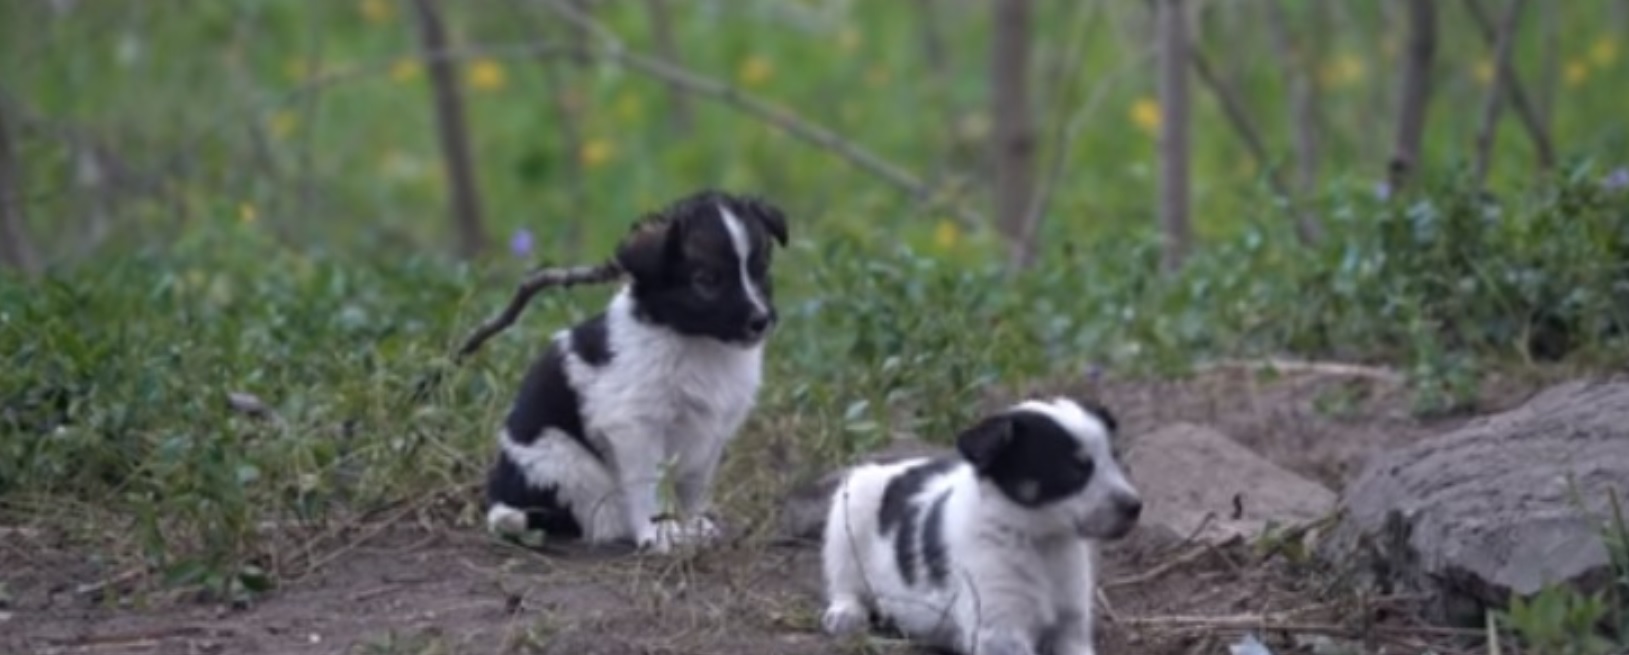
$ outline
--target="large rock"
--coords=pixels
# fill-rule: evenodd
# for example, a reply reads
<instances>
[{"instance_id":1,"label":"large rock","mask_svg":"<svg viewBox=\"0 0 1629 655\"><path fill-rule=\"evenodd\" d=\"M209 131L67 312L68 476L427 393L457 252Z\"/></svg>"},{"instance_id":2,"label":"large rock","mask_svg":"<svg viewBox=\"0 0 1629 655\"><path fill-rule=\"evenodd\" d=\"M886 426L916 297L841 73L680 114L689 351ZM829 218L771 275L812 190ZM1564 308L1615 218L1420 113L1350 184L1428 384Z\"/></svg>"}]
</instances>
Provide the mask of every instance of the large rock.
<instances>
[{"instance_id":1,"label":"large rock","mask_svg":"<svg viewBox=\"0 0 1629 655\"><path fill-rule=\"evenodd\" d=\"M1331 490L1272 463L1214 429L1187 423L1177 423L1135 438L1124 461L1144 500L1143 528L1160 526L1184 537L1219 543L1240 534L1247 539L1260 535L1270 522L1285 525L1309 522L1325 517L1333 508L1337 497Z\"/></svg>"},{"instance_id":2,"label":"large rock","mask_svg":"<svg viewBox=\"0 0 1629 655\"><path fill-rule=\"evenodd\" d=\"M1318 547L1320 554L1335 565L1358 565L1357 573L1386 589L1433 594L1439 621L1477 620L1484 607L1503 605L1511 593L1532 594L1548 583L1573 583L1588 591L1607 580L1609 562L1599 529L1609 507L1608 489L1616 486L1620 499L1629 487L1629 384L1618 382L1574 382L1549 389L1517 409L1485 418L1455 431L1374 457L1342 497L1345 515ZM1569 486L1569 475L1577 482L1577 497Z\"/></svg>"}]
</instances>

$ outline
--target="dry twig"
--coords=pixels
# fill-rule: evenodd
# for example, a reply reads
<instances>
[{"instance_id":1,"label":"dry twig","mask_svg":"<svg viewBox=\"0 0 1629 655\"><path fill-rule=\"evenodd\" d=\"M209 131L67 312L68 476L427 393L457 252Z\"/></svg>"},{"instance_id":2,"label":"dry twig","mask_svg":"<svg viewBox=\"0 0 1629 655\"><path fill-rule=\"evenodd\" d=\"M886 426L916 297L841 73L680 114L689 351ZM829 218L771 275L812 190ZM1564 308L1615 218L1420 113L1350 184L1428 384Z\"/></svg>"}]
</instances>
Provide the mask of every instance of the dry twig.
<instances>
[{"instance_id":1,"label":"dry twig","mask_svg":"<svg viewBox=\"0 0 1629 655\"><path fill-rule=\"evenodd\" d=\"M460 361L476 351L484 342L510 326L515 322L533 296L544 289L554 287L569 287L577 285L609 282L621 276L622 270L617 264L612 262L593 266L582 266L563 268L547 268L534 272L519 285L507 306L497 315L484 322L464 340L455 357Z\"/></svg>"},{"instance_id":2,"label":"dry twig","mask_svg":"<svg viewBox=\"0 0 1629 655\"><path fill-rule=\"evenodd\" d=\"M1214 551L1213 547L1209 544L1201 544L1184 553L1143 572L1109 581L1102 585L1102 589L1106 590L1143 584L1158 579L1180 567L1193 562Z\"/></svg>"},{"instance_id":3,"label":"dry twig","mask_svg":"<svg viewBox=\"0 0 1629 655\"><path fill-rule=\"evenodd\" d=\"M563 2L555 0L546 3L567 19L601 36L602 45L588 54L620 65L623 69L667 83L672 88L715 100L780 129L789 135L833 153L860 169L877 177L919 201L931 203L939 201L937 190L901 167L826 128L808 121L792 111L746 93L734 86L658 59L630 51L614 38L607 28ZM981 230L988 224L979 213L960 204L950 203L944 207L968 229Z\"/></svg>"}]
</instances>

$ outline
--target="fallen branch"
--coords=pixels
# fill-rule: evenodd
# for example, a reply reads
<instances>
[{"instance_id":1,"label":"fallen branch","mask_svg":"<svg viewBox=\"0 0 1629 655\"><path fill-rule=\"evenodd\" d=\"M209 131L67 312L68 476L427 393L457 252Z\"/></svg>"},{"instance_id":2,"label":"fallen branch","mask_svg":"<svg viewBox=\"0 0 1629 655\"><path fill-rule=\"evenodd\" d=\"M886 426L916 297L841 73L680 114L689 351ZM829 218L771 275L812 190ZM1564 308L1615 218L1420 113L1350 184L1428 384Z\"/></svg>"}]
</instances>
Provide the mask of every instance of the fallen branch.
<instances>
[{"instance_id":1,"label":"fallen branch","mask_svg":"<svg viewBox=\"0 0 1629 655\"><path fill-rule=\"evenodd\" d=\"M1251 630L1271 632L1322 634L1350 638L1361 638L1361 630L1330 623L1299 622L1291 620L1296 615L1324 608L1313 605L1296 611L1271 614L1254 614L1215 616L1188 616L1182 615L1122 618L1120 624L1128 626L1146 628L1195 628L1215 630ZM1483 637L1482 630L1434 626L1395 626L1374 625L1367 628L1377 634L1447 637Z\"/></svg>"},{"instance_id":2,"label":"fallen branch","mask_svg":"<svg viewBox=\"0 0 1629 655\"><path fill-rule=\"evenodd\" d=\"M1402 375L1392 370L1371 366L1338 362L1307 361L1270 358L1261 360L1221 360L1197 366L1194 372L1201 373L1221 369L1238 368L1256 372L1267 370L1288 373L1306 373L1326 375L1338 377L1359 377L1385 382L1400 382L1404 379Z\"/></svg>"},{"instance_id":3,"label":"fallen branch","mask_svg":"<svg viewBox=\"0 0 1629 655\"><path fill-rule=\"evenodd\" d=\"M500 313L484 322L465 339L454 358L460 362L478 349L484 342L512 325L524 310L531 298L544 289L555 287L570 287L583 284L595 284L609 282L621 277L622 269L614 262L599 265L541 269L528 276L517 288L509 303Z\"/></svg>"},{"instance_id":4,"label":"fallen branch","mask_svg":"<svg viewBox=\"0 0 1629 655\"><path fill-rule=\"evenodd\" d=\"M1214 550L1209 544L1202 544L1181 555L1141 573L1106 582L1102 586L1102 590L1106 590L1143 584L1157 579L1184 565L1198 560Z\"/></svg>"}]
</instances>

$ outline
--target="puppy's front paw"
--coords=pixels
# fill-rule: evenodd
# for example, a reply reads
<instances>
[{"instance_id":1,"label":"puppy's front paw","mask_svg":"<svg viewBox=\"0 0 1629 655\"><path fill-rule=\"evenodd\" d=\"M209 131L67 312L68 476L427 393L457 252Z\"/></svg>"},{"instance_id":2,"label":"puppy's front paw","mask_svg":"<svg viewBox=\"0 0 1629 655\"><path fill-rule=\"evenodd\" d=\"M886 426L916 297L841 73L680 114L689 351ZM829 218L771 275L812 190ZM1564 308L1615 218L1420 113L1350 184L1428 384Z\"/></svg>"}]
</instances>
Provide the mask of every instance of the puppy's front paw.
<instances>
[{"instance_id":1,"label":"puppy's front paw","mask_svg":"<svg viewBox=\"0 0 1629 655\"><path fill-rule=\"evenodd\" d=\"M520 535L527 531L528 519L524 512L514 509L500 503L495 503L489 509L487 515L487 526L490 533L500 536L511 537Z\"/></svg>"},{"instance_id":2,"label":"puppy's front paw","mask_svg":"<svg viewBox=\"0 0 1629 655\"><path fill-rule=\"evenodd\" d=\"M1034 650L1028 642L1016 633L1009 630L992 630L981 634L978 640L977 651L979 655L1035 655Z\"/></svg>"},{"instance_id":3,"label":"puppy's front paw","mask_svg":"<svg viewBox=\"0 0 1629 655\"><path fill-rule=\"evenodd\" d=\"M654 522L636 536L635 541L639 551L659 555L665 555L672 551L674 544L674 529L671 525L671 521L662 520Z\"/></svg>"},{"instance_id":4,"label":"puppy's front paw","mask_svg":"<svg viewBox=\"0 0 1629 655\"><path fill-rule=\"evenodd\" d=\"M715 522L705 515L697 515L684 520L680 532L680 539L686 544L697 544L710 543L717 540L721 535L721 531Z\"/></svg>"},{"instance_id":5,"label":"puppy's front paw","mask_svg":"<svg viewBox=\"0 0 1629 655\"><path fill-rule=\"evenodd\" d=\"M828 635L840 637L860 632L869 626L869 617L867 611L857 603L844 601L831 603L824 612L822 618L822 628Z\"/></svg>"}]
</instances>

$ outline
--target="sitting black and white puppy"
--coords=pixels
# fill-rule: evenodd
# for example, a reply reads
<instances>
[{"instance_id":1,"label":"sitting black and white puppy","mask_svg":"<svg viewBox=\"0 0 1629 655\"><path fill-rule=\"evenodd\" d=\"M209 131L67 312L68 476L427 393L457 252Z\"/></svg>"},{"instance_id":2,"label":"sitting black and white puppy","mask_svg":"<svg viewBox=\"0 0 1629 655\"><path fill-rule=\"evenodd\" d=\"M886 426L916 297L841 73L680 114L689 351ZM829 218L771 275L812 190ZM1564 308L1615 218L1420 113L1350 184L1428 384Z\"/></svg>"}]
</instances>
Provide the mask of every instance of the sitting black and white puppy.
<instances>
[{"instance_id":1,"label":"sitting black and white puppy","mask_svg":"<svg viewBox=\"0 0 1629 655\"><path fill-rule=\"evenodd\" d=\"M827 598L822 627L830 634L843 635L867 629L874 617L918 643L967 655L1091 655L1096 543L1123 537L1136 525L1141 509L1140 496L1121 469L1112 442L1117 422L1105 408L1057 397L1027 400L986 418L957 436L957 454L855 466L836 489L823 534L823 564Z\"/></svg>"},{"instance_id":2,"label":"sitting black and white puppy","mask_svg":"<svg viewBox=\"0 0 1629 655\"><path fill-rule=\"evenodd\" d=\"M504 535L539 529L550 538L580 539L593 544L628 543L657 552L714 538L718 531L709 516L713 480L724 449L752 410L760 384L763 344L778 321L770 281L772 239L785 247L788 237L784 213L766 201L709 190L688 196L638 222L617 248L614 261L630 278L601 313L553 335L550 346L530 368L499 437L499 452L487 481L488 529ZM665 464L672 461L678 517L658 517L658 489Z\"/></svg>"}]
</instances>

